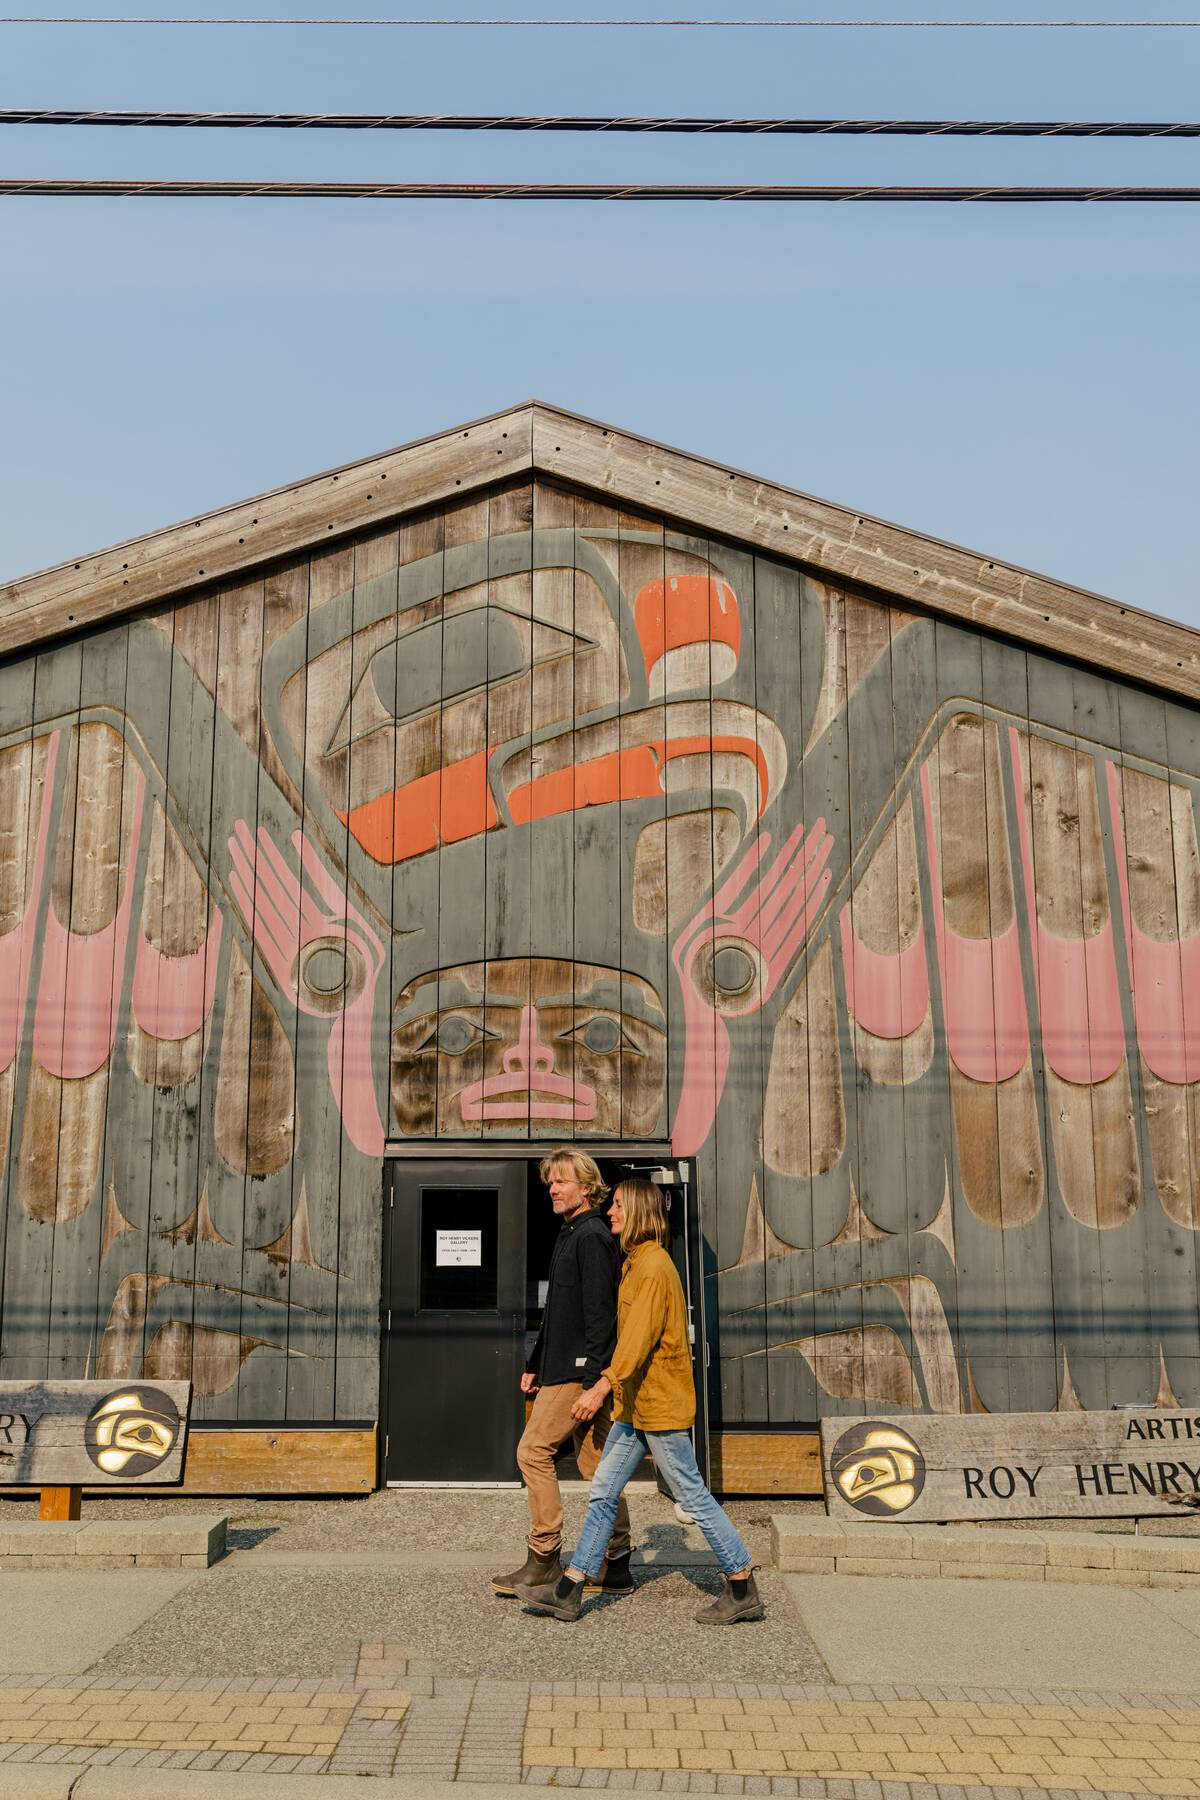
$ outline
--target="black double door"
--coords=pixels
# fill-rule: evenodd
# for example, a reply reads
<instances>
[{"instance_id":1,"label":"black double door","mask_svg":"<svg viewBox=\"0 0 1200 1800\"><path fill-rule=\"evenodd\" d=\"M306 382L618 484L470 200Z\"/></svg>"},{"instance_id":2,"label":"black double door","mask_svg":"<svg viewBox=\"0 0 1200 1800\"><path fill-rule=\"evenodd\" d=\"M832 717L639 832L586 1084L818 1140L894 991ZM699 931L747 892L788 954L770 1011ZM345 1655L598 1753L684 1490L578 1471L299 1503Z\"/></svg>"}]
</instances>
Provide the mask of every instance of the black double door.
<instances>
[{"instance_id":1,"label":"black double door","mask_svg":"<svg viewBox=\"0 0 1200 1800\"><path fill-rule=\"evenodd\" d=\"M388 1165L388 1251L385 1275L385 1478L390 1481L484 1483L517 1479L515 1452L525 1414L520 1385L525 1345L526 1168L521 1161L446 1164L405 1160Z\"/></svg>"}]
</instances>

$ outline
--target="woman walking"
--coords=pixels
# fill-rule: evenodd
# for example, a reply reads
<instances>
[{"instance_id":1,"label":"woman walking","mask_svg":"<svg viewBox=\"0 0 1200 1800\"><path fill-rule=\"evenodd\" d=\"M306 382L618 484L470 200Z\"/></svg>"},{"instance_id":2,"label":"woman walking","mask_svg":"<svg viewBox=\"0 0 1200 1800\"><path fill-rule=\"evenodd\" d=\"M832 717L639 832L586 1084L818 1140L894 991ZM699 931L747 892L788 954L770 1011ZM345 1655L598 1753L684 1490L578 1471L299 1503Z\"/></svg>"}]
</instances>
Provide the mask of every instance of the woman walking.
<instances>
[{"instance_id":1,"label":"woman walking","mask_svg":"<svg viewBox=\"0 0 1200 1800\"><path fill-rule=\"evenodd\" d=\"M673 1494L702 1530L726 1578L725 1592L695 1615L702 1624L729 1624L765 1616L756 1587L750 1553L726 1514L707 1489L696 1463L689 1433L696 1411L684 1293L666 1246L669 1234L663 1191L644 1178L634 1176L615 1188L609 1221L626 1257L618 1298L617 1342L611 1362L594 1385L582 1392L572 1409L576 1419L591 1420L612 1393L615 1418L590 1489L588 1512L573 1559L558 1582L515 1588L527 1611L573 1623L580 1617L585 1583L597 1575L603 1564L622 1492L649 1450Z\"/></svg>"}]
</instances>

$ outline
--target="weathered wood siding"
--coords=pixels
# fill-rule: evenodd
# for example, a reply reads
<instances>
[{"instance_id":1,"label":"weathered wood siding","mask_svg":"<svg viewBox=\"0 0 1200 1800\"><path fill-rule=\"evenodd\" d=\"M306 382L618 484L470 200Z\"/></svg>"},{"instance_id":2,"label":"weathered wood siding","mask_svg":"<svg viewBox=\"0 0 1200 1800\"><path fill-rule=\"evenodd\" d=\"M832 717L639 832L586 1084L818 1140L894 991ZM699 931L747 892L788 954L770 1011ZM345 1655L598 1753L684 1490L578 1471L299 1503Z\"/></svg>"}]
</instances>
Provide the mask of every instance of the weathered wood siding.
<instances>
[{"instance_id":1,"label":"weathered wood siding","mask_svg":"<svg viewBox=\"0 0 1200 1800\"><path fill-rule=\"evenodd\" d=\"M196 1419L367 1420L377 1413L381 1156L385 1139L666 1139L699 1170L720 1370L713 1408L723 1423L782 1424L870 1408L946 1412L1200 1401L1196 1231L1200 1224L1200 716L1194 708L817 581L783 562L523 478L5 664L0 680L0 1377L17 1380L139 1376L193 1381Z\"/></svg>"}]
</instances>

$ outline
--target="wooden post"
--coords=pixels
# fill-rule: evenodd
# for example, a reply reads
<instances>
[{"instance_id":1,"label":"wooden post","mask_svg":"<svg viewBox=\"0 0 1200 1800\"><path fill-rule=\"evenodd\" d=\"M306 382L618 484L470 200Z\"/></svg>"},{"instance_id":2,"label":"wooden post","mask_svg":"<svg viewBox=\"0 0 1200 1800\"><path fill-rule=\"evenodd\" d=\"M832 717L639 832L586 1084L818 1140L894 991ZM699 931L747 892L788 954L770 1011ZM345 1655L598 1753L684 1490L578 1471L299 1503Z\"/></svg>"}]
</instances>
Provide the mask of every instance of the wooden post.
<instances>
[{"instance_id":1,"label":"wooden post","mask_svg":"<svg viewBox=\"0 0 1200 1800\"><path fill-rule=\"evenodd\" d=\"M81 1518L82 1487L76 1485L41 1487L38 1516L40 1521L75 1521Z\"/></svg>"}]
</instances>

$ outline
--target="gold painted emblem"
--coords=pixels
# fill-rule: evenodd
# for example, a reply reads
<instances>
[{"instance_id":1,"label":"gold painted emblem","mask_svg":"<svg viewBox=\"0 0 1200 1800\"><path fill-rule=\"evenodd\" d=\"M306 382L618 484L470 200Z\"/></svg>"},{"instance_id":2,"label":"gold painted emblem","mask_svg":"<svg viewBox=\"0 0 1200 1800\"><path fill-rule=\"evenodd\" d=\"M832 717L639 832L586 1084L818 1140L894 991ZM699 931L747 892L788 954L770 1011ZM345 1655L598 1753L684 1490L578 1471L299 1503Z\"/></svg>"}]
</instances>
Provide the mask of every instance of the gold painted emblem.
<instances>
[{"instance_id":1,"label":"gold painted emblem","mask_svg":"<svg viewBox=\"0 0 1200 1800\"><path fill-rule=\"evenodd\" d=\"M852 1426L835 1444L830 1461L830 1475L842 1497L859 1512L876 1517L892 1517L908 1509L918 1497L925 1483L925 1462L917 1445L907 1433L880 1420Z\"/></svg>"},{"instance_id":2,"label":"gold painted emblem","mask_svg":"<svg viewBox=\"0 0 1200 1800\"><path fill-rule=\"evenodd\" d=\"M104 1397L91 1411L85 1429L85 1445L92 1462L108 1476L137 1477L159 1467L170 1454L179 1436L181 1420L171 1397L155 1387L138 1386Z\"/></svg>"}]
</instances>

